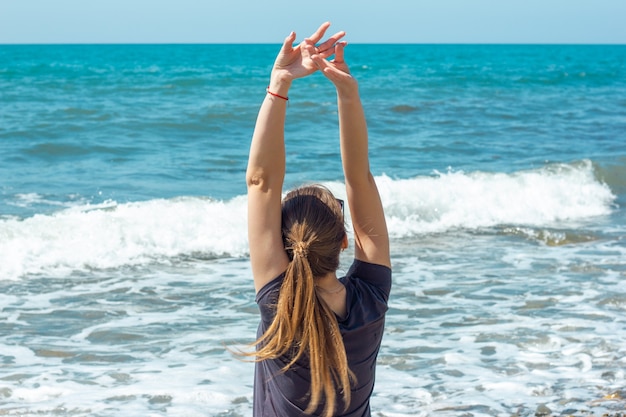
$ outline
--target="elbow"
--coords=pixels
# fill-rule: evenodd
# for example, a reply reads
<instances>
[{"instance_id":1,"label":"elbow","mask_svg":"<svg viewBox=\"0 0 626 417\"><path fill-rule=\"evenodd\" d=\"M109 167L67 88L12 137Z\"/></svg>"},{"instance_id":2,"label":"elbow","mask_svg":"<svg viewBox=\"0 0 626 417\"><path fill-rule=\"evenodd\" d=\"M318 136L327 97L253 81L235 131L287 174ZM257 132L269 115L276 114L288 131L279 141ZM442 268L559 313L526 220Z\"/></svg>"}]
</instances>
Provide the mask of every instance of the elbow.
<instances>
[{"instance_id":1,"label":"elbow","mask_svg":"<svg viewBox=\"0 0 626 417\"><path fill-rule=\"evenodd\" d=\"M282 176L271 173L261 167L256 169L248 170L246 173L246 183L248 191L253 190L251 189L259 190L262 192L267 192L274 189L280 189L282 186Z\"/></svg>"},{"instance_id":2,"label":"elbow","mask_svg":"<svg viewBox=\"0 0 626 417\"><path fill-rule=\"evenodd\" d=\"M345 180L347 185L349 184L350 186L359 188L364 187L369 187L375 184L375 180L373 175L369 169L368 169L361 172L357 173L345 174Z\"/></svg>"},{"instance_id":3,"label":"elbow","mask_svg":"<svg viewBox=\"0 0 626 417\"><path fill-rule=\"evenodd\" d=\"M255 171L248 170L246 173L246 184L248 189L252 188L261 187L268 182L267 181L266 177L261 170L253 170Z\"/></svg>"}]
</instances>

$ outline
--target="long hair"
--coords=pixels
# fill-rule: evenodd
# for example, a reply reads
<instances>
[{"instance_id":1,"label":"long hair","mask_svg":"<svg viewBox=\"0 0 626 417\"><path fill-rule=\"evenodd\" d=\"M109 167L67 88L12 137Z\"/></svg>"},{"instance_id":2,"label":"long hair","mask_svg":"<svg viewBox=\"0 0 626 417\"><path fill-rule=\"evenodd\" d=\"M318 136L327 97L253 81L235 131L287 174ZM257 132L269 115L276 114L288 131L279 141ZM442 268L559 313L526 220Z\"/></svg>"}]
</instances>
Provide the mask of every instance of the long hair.
<instances>
[{"instance_id":1,"label":"long hair","mask_svg":"<svg viewBox=\"0 0 626 417\"><path fill-rule=\"evenodd\" d=\"M308 358L311 378L310 397L306 413L313 413L324 400L324 416L329 417L333 415L338 393L342 394L345 409L349 407L351 395L350 382L355 378L348 366L345 349L335 314L315 290L315 279L338 270L341 246L346 234L341 206L329 190L319 185L312 185L295 189L285 196L282 206L282 234L284 246L290 261L277 300L275 318L267 330L254 344L257 348L256 361L276 358L286 355L289 361L282 371L287 370L301 358Z\"/></svg>"}]
</instances>

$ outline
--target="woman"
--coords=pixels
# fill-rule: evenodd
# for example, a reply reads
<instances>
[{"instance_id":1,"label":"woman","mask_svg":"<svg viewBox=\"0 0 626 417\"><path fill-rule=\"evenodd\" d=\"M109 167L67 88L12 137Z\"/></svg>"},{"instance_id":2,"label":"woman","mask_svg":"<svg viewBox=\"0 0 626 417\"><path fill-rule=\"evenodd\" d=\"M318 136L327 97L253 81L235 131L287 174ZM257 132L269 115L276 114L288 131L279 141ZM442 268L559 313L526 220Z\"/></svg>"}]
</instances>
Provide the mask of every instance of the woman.
<instances>
[{"instance_id":1,"label":"woman","mask_svg":"<svg viewBox=\"0 0 626 417\"><path fill-rule=\"evenodd\" d=\"M252 140L246 176L248 191L248 225L251 264L261 317L255 355L254 416L370 416L369 400L373 389L376 357L381 343L391 279L388 235L382 206L377 188L369 168L367 127L356 80L352 77L344 60L344 32L339 32L319 44L330 24L326 22L310 37L294 47L295 32L287 37L274 63L266 96L260 108ZM347 195L354 231L355 259L346 276L338 280L339 254L348 244L342 213L343 205L325 188L318 186L303 187L290 192L281 200L285 169L284 127L288 92L293 80L310 75L319 69L337 88L341 155Z\"/></svg>"}]
</instances>

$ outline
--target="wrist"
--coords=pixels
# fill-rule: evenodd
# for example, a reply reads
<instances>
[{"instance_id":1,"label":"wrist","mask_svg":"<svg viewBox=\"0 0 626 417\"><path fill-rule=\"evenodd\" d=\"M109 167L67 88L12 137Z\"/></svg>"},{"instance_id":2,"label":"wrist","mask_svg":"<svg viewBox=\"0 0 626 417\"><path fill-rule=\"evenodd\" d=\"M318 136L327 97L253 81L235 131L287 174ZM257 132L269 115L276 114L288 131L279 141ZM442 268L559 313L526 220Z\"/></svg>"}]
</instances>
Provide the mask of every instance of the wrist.
<instances>
[{"instance_id":1,"label":"wrist","mask_svg":"<svg viewBox=\"0 0 626 417\"><path fill-rule=\"evenodd\" d=\"M342 83L336 85L336 89L338 97L343 100L347 101L354 100L360 100L359 88L356 80L353 78L348 82Z\"/></svg>"},{"instance_id":2,"label":"wrist","mask_svg":"<svg viewBox=\"0 0 626 417\"><path fill-rule=\"evenodd\" d=\"M270 81L267 89L273 93L278 94L283 96L287 96L293 80L284 74L282 74L279 72L273 71L271 75Z\"/></svg>"}]
</instances>

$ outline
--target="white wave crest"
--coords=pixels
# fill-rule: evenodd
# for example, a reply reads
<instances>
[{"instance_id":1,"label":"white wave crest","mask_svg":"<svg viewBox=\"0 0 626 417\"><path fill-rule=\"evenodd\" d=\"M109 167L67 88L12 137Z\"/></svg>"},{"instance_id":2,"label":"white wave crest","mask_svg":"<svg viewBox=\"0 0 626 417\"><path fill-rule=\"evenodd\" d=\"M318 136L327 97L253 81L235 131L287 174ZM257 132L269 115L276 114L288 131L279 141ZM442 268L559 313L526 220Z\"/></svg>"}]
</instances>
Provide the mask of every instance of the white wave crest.
<instances>
[{"instance_id":1,"label":"white wave crest","mask_svg":"<svg viewBox=\"0 0 626 417\"><path fill-rule=\"evenodd\" d=\"M557 164L538 169L511 173L463 172L437 173L433 176L394 180L384 175L377 180L385 207L390 235L394 237L404 237L418 234L444 232L451 229L474 229L502 225L551 226L561 222L578 220L610 213L615 197L608 186L595 179L593 167L590 160L575 164Z\"/></svg>"},{"instance_id":2,"label":"white wave crest","mask_svg":"<svg viewBox=\"0 0 626 417\"><path fill-rule=\"evenodd\" d=\"M240 197L226 202L200 198L185 197L168 200L161 199L123 204L110 202L99 205L81 205L58 212L52 215L38 215L22 220L11 219L0 221L0 279L13 279L28 274L57 272L66 273L73 270L110 268L125 265L137 265L187 254L199 254L203 256L242 256L247 252L245 198Z\"/></svg>"},{"instance_id":3,"label":"white wave crest","mask_svg":"<svg viewBox=\"0 0 626 417\"><path fill-rule=\"evenodd\" d=\"M226 202L204 198L186 197L120 204L115 202L93 205L79 204L50 215L37 215L24 219L0 219L0 279L17 279L22 276L41 273L58 275L78 270L114 268L127 265L141 265L153 262L169 262L178 257L206 258L247 256L248 246L246 231L246 196L239 196ZM596 179L590 161L571 165L560 164L534 170L511 173L451 172L408 179L393 179L384 175L376 178L385 208L391 238L402 238L428 233L441 233L456 229L474 229L502 225L549 227L565 221L574 221L610 213L615 197L607 186ZM340 181L325 184L341 198L344 191ZM348 209L346 221L350 222Z\"/></svg>"}]
</instances>

